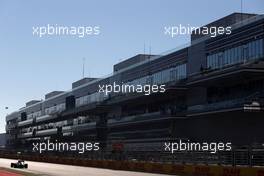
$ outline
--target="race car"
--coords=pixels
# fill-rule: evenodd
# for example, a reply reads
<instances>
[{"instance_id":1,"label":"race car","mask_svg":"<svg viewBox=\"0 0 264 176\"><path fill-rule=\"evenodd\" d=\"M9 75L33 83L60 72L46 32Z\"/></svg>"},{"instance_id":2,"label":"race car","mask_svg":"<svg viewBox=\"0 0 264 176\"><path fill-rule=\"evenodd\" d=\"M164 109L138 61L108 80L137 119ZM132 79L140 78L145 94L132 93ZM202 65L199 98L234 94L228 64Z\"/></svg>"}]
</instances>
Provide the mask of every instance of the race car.
<instances>
[{"instance_id":1,"label":"race car","mask_svg":"<svg viewBox=\"0 0 264 176\"><path fill-rule=\"evenodd\" d=\"M11 168L22 168L23 170L23 168L27 169L28 168L28 164L26 164L24 160L19 160L15 163L11 163Z\"/></svg>"}]
</instances>

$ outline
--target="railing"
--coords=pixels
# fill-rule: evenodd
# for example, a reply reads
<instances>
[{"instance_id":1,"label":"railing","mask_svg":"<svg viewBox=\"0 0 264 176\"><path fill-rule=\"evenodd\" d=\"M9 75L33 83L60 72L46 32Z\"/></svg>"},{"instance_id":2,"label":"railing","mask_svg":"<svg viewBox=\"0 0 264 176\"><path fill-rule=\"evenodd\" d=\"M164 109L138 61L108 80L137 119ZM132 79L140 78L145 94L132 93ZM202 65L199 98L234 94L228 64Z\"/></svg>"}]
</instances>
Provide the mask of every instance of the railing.
<instances>
[{"instance_id":1,"label":"railing","mask_svg":"<svg viewBox=\"0 0 264 176\"><path fill-rule=\"evenodd\" d=\"M54 129L41 130L36 132L36 136L41 136L50 135L57 134L57 128L52 128Z\"/></svg>"},{"instance_id":2,"label":"railing","mask_svg":"<svg viewBox=\"0 0 264 176\"><path fill-rule=\"evenodd\" d=\"M152 113L148 113L136 115L134 115L122 117L119 119L112 119L108 120L108 124L109 124L122 123L138 120L143 120L152 119L156 117L160 117L160 114L162 113L158 112L154 112Z\"/></svg>"},{"instance_id":3,"label":"railing","mask_svg":"<svg viewBox=\"0 0 264 176\"><path fill-rule=\"evenodd\" d=\"M90 122L88 123L80 124L72 126L73 130L79 131L84 130L91 129L96 127L96 122Z\"/></svg>"},{"instance_id":4,"label":"railing","mask_svg":"<svg viewBox=\"0 0 264 176\"><path fill-rule=\"evenodd\" d=\"M192 151L186 152L182 151L171 153L162 152L155 147L156 144L152 145L145 145L156 151L150 151L139 149L141 150L124 151L121 155L116 155L104 153L103 157L100 159L113 159L130 160L146 162L152 161L151 162L165 163L184 164L197 164L219 165L242 166L264 166L264 148L258 149L251 149L251 147L245 148L237 148L230 151L223 151L215 153L206 152L198 151ZM138 146L132 146L138 148L142 148L140 145Z\"/></svg>"},{"instance_id":5,"label":"railing","mask_svg":"<svg viewBox=\"0 0 264 176\"><path fill-rule=\"evenodd\" d=\"M27 133L22 133L18 135L18 138L23 138L32 137L33 136L33 132L25 132Z\"/></svg>"},{"instance_id":6,"label":"railing","mask_svg":"<svg viewBox=\"0 0 264 176\"><path fill-rule=\"evenodd\" d=\"M188 111L190 112L203 111L211 111L221 109L231 108L238 107L244 104L245 99L236 99L234 100L229 100L215 103L200 105L196 105L188 107Z\"/></svg>"},{"instance_id":7,"label":"railing","mask_svg":"<svg viewBox=\"0 0 264 176\"><path fill-rule=\"evenodd\" d=\"M32 124L33 123L33 119L29 119L24 121L18 122L18 127L19 127Z\"/></svg>"},{"instance_id":8,"label":"railing","mask_svg":"<svg viewBox=\"0 0 264 176\"><path fill-rule=\"evenodd\" d=\"M56 118L55 116L49 115L44 115L36 118L36 123L45 121L50 120Z\"/></svg>"},{"instance_id":9,"label":"railing","mask_svg":"<svg viewBox=\"0 0 264 176\"><path fill-rule=\"evenodd\" d=\"M12 129L17 127L17 124L15 123L11 123L13 124L8 124L6 125L6 129Z\"/></svg>"},{"instance_id":10,"label":"railing","mask_svg":"<svg viewBox=\"0 0 264 176\"><path fill-rule=\"evenodd\" d=\"M110 150L103 152L89 152L81 154L74 152L46 152L45 155L47 157L51 156L66 157L78 157L78 159L97 160L114 160L131 161L142 162L163 163L170 164L168 163L177 164L201 164L212 165L235 166L264 166L264 146L260 145L257 147L252 146L248 146L232 147L232 151L223 151L214 153L198 151L181 151L172 153L168 152L163 152L158 146L158 142L152 143L154 145L146 144L145 147L153 149L153 151L146 150L142 150L143 144L137 145L136 143L130 147L139 147L141 150L124 150L120 152L114 153ZM7 157L12 153L17 156L17 151L22 151L22 155L30 155L28 156L40 155L37 153L32 153L32 147L26 150L18 149L13 150L9 149L0 150L0 155L9 154ZM126 149L130 149L129 147L125 147Z\"/></svg>"},{"instance_id":11,"label":"railing","mask_svg":"<svg viewBox=\"0 0 264 176\"><path fill-rule=\"evenodd\" d=\"M220 109L233 108L239 107L244 108L244 105L250 103L255 100L264 97L264 91L259 91L261 92L256 92L248 96L241 98L229 100L213 103L200 105L196 105L188 107L188 111L191 112L196 112L203 111L203 112L216 110Z\"/></svg>"},{"instance_id":12,"label":"railing","mask_svg":"<svg viewBox=\"0 0 264 176\"><path fill-rule=\"evenodd\" d=\"M96 122L91 122L87 123L79 124L71 126L66 126L62 127L62 133L70 133L76 131L80 131L92 129L96 128Z\"/></svg>"}]
</instances>

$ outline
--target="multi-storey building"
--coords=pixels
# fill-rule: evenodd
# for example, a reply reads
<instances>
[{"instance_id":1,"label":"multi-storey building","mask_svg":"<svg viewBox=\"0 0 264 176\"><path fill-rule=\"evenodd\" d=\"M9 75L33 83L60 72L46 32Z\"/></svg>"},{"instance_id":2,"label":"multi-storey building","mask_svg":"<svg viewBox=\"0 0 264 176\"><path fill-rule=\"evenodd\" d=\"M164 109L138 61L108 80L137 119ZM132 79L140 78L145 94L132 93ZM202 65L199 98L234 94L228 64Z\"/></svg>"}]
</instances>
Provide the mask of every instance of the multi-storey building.
<instances>
[{"instance_id":1,"label":"multi-storey building","mask_svg":"<svg viewBox=\"0 0 264 176\"><path fill-rule=\"evenodd\" d=\"M100 141L103 150L110 151L122 148L124 152L133 151L133 155L141 151L162 151L161 142L180 139L195 141L216 141L231 142L235 146L250 145L264 142L263 130L264 100L263 90L264 86L264 15L234 13L207 25L208 26L232 26L232 33L228 35L219 35L215 37L192 34L190 46L180 48L161 55L138 55L115 65L113 74L104 78L86 78L72 84L72 90L64 92L60 91L55 91L46 95L44 101L31 101L24 107L6 117L6 130L10 137L8 142L11 147L27 148L35 141L42 141L47 139L65 141ZM166 93L154 93L147 96L139 93L112 93L108 95L98 91L98 86L115 83L135 85L158 84L166 84Z\"/></svg>"}]
</instances>

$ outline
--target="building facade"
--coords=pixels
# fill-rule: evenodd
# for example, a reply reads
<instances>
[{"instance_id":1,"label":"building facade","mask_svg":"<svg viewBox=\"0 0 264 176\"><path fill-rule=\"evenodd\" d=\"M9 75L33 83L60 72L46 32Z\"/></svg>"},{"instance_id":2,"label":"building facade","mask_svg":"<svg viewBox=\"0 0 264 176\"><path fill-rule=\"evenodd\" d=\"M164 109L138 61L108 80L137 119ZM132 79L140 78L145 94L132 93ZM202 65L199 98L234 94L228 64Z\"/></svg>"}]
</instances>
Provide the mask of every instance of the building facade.
<instances>
[{"instance_id":1,"label":"building facade","mask_svg":"<svg viewBox=\"0 0 264 176\"><path fill-rule=\"evenodd\" d=\"M231 142L235 146L259 144L264 142L263 130L264 100L264 16L260 15L235 13L207 25L208 26L232 26L232 34L213 37L192 35L192 40L190 45L162 55L146 55L140 54L115 65L113 74L104 78L86 78L74 83L71 91L55 91L46 95L44 101L31 101L24 107L6 117L6 131L10 136L8 142L9 148L29 148L34 141L56 140L65 141L99 141L103 150L111 153L121 150L129 156L129 152L133 153L136 157L137 153L149 151L161 151L163 141L179 140L177 139L196 141L216 141ZM120 84L137 85L154 84L158 85L162 84L166 85L166 93L154 93L147 96L139 93L111 93L107 95L97 90L99 85L110 85L115 82Z\"/></svg>"}]
</instances>

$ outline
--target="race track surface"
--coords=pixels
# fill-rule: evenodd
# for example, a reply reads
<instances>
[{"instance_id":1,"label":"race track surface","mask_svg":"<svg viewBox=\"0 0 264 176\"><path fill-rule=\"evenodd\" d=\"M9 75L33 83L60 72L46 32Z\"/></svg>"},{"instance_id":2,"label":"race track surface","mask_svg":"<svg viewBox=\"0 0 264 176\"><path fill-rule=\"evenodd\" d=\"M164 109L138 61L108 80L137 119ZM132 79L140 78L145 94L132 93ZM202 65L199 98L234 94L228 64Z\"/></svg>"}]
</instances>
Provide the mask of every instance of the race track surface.
<instances>
[{"instance_id":1,"label":"race track surface","mask_svg":"<svg viewBox=\"0 0 264 176\"><path fill-rule=\"evenodd\" d=\"M88 167L84 167L67 165L55 164L39 162L26 161L28 164L29 169L25 169L21 170L24 171L42 175L43 176L85 176L136 176L166 176L162 174L154 174L138 172L124 171L112 170L108 169L104 169ZM10 159L6 159L0 158L0 167L9 168L10 168L10 163L12 162L16 162L16 160ZM20 169L15 169L18 170Z\"/></svg>"}]
</instances>

